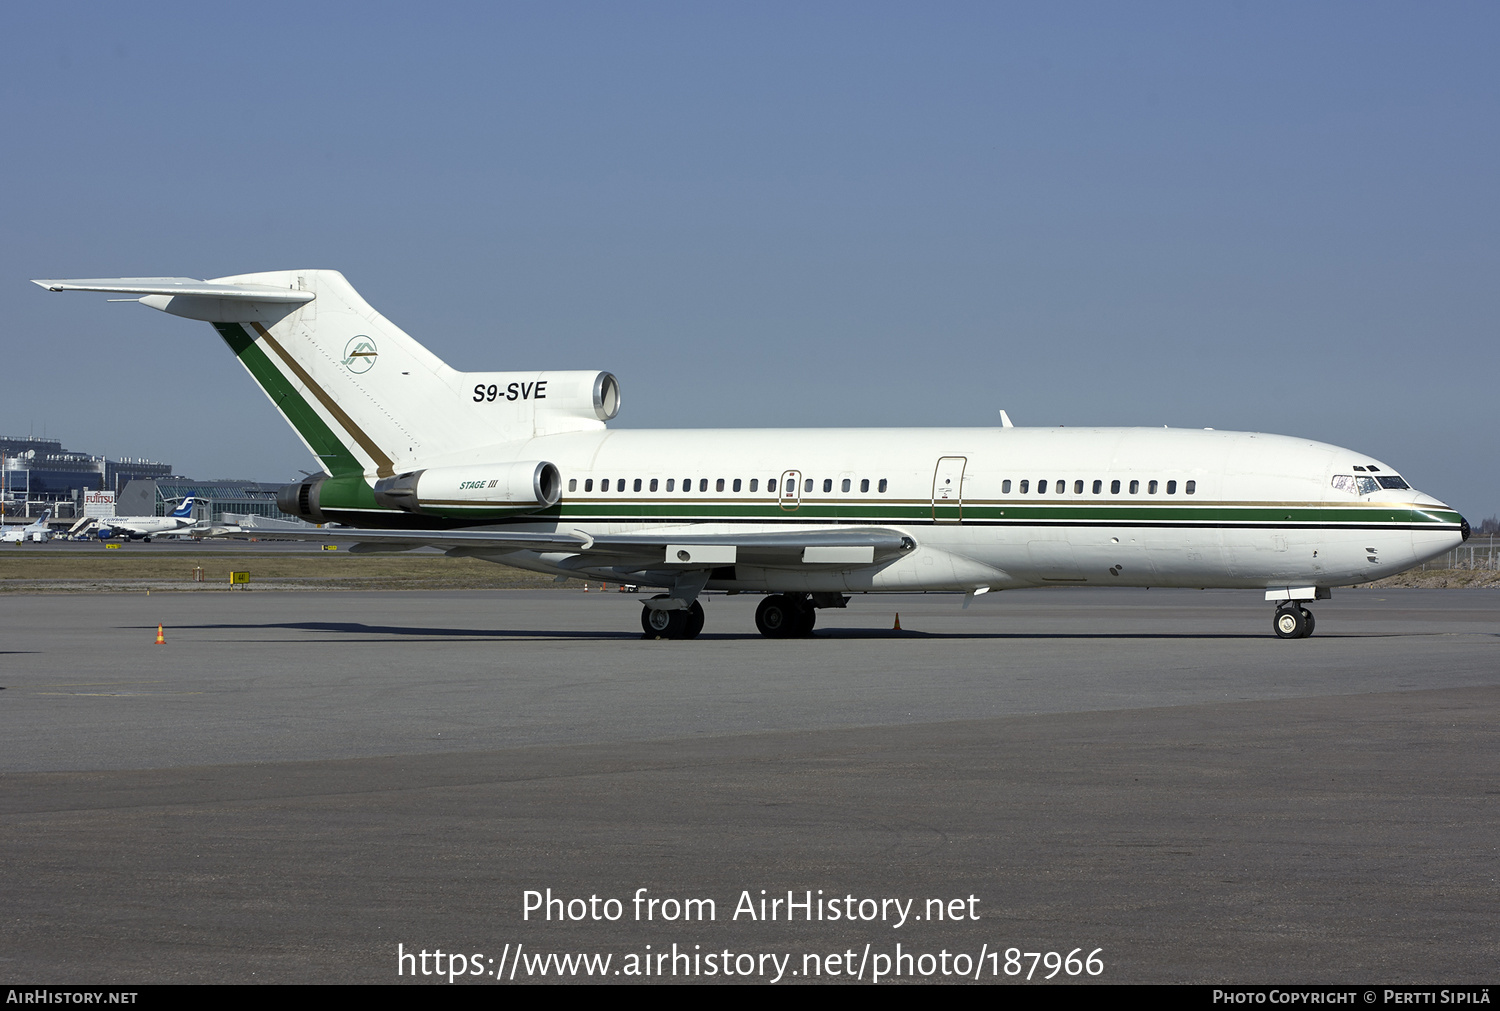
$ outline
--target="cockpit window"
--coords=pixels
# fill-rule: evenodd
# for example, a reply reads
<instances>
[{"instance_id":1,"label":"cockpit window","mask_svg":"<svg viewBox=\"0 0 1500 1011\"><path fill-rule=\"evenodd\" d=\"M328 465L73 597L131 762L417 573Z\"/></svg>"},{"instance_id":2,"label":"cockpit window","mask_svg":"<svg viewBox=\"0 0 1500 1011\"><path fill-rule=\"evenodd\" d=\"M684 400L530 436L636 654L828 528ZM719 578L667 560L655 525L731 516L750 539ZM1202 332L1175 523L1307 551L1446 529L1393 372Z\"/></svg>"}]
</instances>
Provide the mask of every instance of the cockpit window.
<instances>
[{"instance_id":1,"label":"cockpit window","mask_svg":"<svg viewBox=\"0 0 1500 1011\"><path fill-rule=\"evenodd\" d=\"M1395 476L1383 476L1378 478L1364 475L1335 475L1332 479L1332 488L1353 495L1368 495L1384 489L1408 489L1409 487L1403 479Z\"/></svg>"}]
</instances>

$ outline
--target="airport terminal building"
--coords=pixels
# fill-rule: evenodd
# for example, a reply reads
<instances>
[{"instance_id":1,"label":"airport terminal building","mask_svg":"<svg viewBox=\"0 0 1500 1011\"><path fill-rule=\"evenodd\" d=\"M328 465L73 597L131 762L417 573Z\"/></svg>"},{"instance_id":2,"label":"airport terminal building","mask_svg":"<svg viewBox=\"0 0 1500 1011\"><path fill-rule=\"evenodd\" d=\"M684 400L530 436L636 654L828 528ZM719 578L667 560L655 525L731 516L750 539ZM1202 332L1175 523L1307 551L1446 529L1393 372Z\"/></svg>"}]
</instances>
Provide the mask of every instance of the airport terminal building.
<instances>
[{"instance_id":1,"label":"airport terminal building","mask_svg":"<svg viewBox=\"0 0 1500 1011\"><path fill-rule=\"evenodd\" d=\"M84 500L89 492L113 492L115 499L113 509L105 508L104 515L137 516L162 516L170 512L182 499L193 495L196 499L194 513L198 518L220 523L224 513L289 520L275 505L279 484L233 479L197 480L173 474L172 465L137 458L113 459L65 449L59 441L45 438L0 436L0 499L5 519L35 517L50 509L54 522L71 521L85 516Z\"/></svg>"},{"instance_id":2,"label":"airport terminal building","mask_svg":"<svg viewBox=\"0 0 1500 1011\"><path fill-rule=\"evenodd\" d=\"M131 458L117 460L64 449L60 441L45 438L0 436L0 455L4 462L0 469L0 495L6 517L38 516L50 507L55 518L69 518L83 515L82 501L85 491L120 491L132 481L168 478L173 472L170 464Z\"/></svg>"}]
</instances>

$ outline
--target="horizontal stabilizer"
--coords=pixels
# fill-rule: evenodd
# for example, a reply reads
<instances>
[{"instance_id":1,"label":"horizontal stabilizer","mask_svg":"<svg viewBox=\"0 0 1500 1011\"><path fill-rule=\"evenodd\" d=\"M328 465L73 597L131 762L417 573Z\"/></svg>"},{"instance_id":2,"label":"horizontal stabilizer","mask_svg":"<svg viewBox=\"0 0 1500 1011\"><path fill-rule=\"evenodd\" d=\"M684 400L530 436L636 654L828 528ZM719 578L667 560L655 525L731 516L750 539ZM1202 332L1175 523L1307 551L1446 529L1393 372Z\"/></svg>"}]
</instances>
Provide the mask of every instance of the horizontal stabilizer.
<instances>
[{"instance_id":1,"label":"horizontal stabilizer","mask_svg":"<svg viewBox=\"0 0 1500 1011\"><path fill-rule=\"evenodd\" d=\"M188 278L139 278L36 280L32 282L51 291L93 291L119 294L185 296L265 302L305 303L314 300L315 294L309 291L258 284L227 284Z\"/></svg>"}]
</instances>

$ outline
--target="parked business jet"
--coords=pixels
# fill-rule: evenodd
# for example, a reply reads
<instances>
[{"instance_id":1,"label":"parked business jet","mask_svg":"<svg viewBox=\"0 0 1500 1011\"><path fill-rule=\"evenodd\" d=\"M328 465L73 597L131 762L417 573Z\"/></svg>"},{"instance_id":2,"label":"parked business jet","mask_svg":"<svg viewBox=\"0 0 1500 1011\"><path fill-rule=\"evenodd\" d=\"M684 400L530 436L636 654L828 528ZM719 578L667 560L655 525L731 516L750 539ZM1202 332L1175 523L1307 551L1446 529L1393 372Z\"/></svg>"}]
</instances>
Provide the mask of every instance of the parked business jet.
<instances>
[{"instance_id":1,"label":"parked business jet","mask_svg":"<svg viewBox=\"0 0 1500 1011\"><path fill-rule=\"evenodd\" d=\"M1302 439L1255 433L1160 429L993 429L609 430L620 406L620 386L608 371L458 373L378 313L336 271L300 269L213 279L145 278L35 281L44 288L135 295L146 306L211 324L321 463L323 473L283 489L279 503L287 514L354 527L307 536L349 542L357 552L427 546L535 571L660 587L664 592L642 602L641 627L650 636L691 639L704 625L698 595L706 589L763 593L755 623L769 638L811 634L817 609L846 606L850 593L948 591L975 596L992 590L1040 586L1228 587L1260 590L1276 604L1273 629L1283 639L1307 636L1315 624L1306 602L1329 597L1331 588L1394 574L1467 540L1470 526L1454 509L1410 487L1392 466L1367 454Z\"/></svg>"},{"instance_id":2,"label":"parked business jet","mask_svg":"<svg viewBox=\"0 0 1500 1011\"><path fill-rule=\"evenodd\" d=\"M116 534L131 539L141 538L149 542L151 537L175 533L185 533L199 523L193 516L195 500L194 496L187 496L178 507L165 516L138 516L114 517L101 521L97 533L101 540Z\"/></svg>"},{"instance_id":3,"label":"parked business jet","mask_svg":"<svg viewBox=\"0 0 1500 1011\"><path fill-rule=\"evenodd\" d=\"M18 544L28 541L39 543L44 543L51 539L51 529L47 523L51 513L49 508L32 524L25 526L7 526L0 535L0 543L14 543Z\"/></svg>"}]
</instances>

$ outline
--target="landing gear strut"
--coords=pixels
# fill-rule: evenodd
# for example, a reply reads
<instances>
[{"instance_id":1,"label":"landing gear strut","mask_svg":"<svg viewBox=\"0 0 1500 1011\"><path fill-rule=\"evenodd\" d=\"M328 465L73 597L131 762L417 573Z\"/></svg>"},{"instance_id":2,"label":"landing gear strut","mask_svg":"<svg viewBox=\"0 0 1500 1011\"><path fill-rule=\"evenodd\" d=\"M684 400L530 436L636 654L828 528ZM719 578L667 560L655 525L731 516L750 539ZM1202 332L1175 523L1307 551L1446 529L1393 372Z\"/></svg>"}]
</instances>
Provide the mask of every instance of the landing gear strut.
<instances>
[{"instance_id":1,"label":"landing gear strut","mask_svg":"<svg viewBox=\"0 0 1500 1011\"><path fill-rule=\"evenodd\" d=\"M783 638L806 637L811 636L816 620L816 612L810 599L804 594L776 594L763 598L757 609L755 618L757 627L761 634L769 638Z\"/></svg>"},{"instance_id":2,"label":"landing gear strut","mask_svg":"<svg viewBox=\"0 0 1500 1011\"><path fill-rule=\"evenodd\" d=\"M1303 638L1312 635L1315 625L1314 616L1309 610L1293 602L1289 602L1278 607L1273 620L1273 627L1277 636L1284 639Z\"/></svg>"},{"instance_id":3,"label":"landing gear strut","mask_svg":"<svg viewBox=\"0 0 1500 1011\"><path fill-rule=\"evenodd\" d=\"M688 609L659 610L643 605L641 623L643 631L648 638L681 639L691 639L696 637L704 627L704 612L700 603L695 599ZM661 594L653 599L663 599L669 595Z\"/></svg>"}]
</instances>

